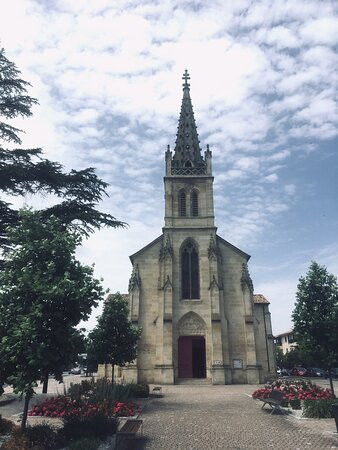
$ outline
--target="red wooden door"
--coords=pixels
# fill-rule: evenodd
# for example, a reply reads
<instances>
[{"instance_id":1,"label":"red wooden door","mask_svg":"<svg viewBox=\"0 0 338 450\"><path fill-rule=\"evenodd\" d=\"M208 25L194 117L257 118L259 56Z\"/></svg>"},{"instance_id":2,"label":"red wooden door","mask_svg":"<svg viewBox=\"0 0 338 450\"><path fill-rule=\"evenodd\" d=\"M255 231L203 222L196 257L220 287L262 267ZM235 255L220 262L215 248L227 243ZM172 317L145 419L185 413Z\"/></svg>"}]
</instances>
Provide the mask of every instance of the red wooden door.
<instances>
[{"instance_id":1,"label":"red wooden door","mask_svg":"<svg viewBox=\"0 0 338 450\"><path fill-rule=\"evenodd\" d=\"M192 350L192 337L188 336L180 336L178 342L178 378L193 378Z\"/></svg>"}]
</instances>

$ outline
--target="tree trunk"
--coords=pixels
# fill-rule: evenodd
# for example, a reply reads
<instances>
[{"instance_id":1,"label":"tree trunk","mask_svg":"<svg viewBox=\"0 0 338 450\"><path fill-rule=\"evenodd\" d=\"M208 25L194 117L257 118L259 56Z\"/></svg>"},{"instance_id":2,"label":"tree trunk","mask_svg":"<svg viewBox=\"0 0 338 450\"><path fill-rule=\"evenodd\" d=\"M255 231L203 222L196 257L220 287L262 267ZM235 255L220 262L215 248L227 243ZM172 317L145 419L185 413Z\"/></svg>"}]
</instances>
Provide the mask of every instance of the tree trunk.
<instances>
[{"instance_id":1,"label":"tree trunk","mask_svg":"<svg viewBox=\"0 0 338 450\"><path fill-rule=\"evenodd\" d=\"M44 394L46 394L48 390L48 379L49 375L47 372L44 377L43 383L43 387L42 392Z\"/></svg>"},{"instance_id":2,"label":"tree trunk","mask_svg":"<svg viewBox=\"0 0 338 450\"><path fill-rule=\"evenodd\" d=\"M22 432L26 427L27 417L28 413L28 409L30 400L32 397L32 393L26 393L25 398L23 414L22 418L21 427Z\"/></svg>"},{"instance_id":3,"label":"tree trunk","mask_svg":"<svg viewBox=\"0 0 338 450\"><path fill-rule=\"evenodd\" d=\"M112 386L114 383L114 364L112 364L112 381L111 379L112 382Z\"/></svg>"},{"instance_id":4,"label":"tree trunk","mask_svg":"<svg viewBox=\"0 0 338 450\"><path fill-rule=\"evenodd\" d=\"M332 397L335 398L335 395L333 382L332 375L331 371L329 371L329 377L330 385L332 393Z\"/></svg>"}]
</instances>

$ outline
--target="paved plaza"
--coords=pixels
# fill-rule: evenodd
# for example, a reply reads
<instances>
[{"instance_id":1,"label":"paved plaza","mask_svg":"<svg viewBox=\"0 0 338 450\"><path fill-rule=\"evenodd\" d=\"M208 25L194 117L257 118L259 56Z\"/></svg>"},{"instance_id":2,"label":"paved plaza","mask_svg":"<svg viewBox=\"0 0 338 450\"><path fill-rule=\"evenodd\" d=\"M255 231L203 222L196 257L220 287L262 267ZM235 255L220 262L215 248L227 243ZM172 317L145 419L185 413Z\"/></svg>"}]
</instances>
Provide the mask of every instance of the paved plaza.
<instances>
[{"instance_id":1,"label":"paved plaza","mask_svg":"<svg viewBox=\"0 0 338 450\"><path fill-rule=\"evenodd\" d=\"M163 386L163 398L152 398L145 401L141 417L144 421L144 438L128 442L121 442L118 450L211 450L215 449L248 450L254 449L261 450L270 448L276 450L305 450L338 449L338 435L334 434L335 424L334 419L298 419L288 416L276 414L270 415L270 410L268 406L261 410L262 403L251 398L251 394L256 387L248 385L211 386L207 385L176 385L174 386ZM0 412L4 417L12 418L22 411L23 401L16 400L15 402L1 407ZM50 379L49 393L63 393L63 387ZM65 385L82 380L79 376L66 376ZM328 388L328 380L317 380L316 383ZM45 396L38 394L31 403L41 399ZM335 388L338 393L338 381L335 381ZM29 422L33 423L33 418L29 418ZM41 386L36 392L41 391Z\"/></svg>"},{"instance_id":2,"label":"paved plaza","mask_svg":"<svg viewBox=\"0 0 338 450\"><path fill-rule=\"evenodd\" d=\"M150 401L141 415L144 420L144 439L129 447L130 449L163 450L185 450L228 449L235 450L264 449L299 450L310 449L314 450L338 448L338 436L333 434L335 430L335 423L333 419L311 420L313 419L301 420L277 414L269 415L269 408L261 409L262 403L252 399L250 395L255 387L246 385L236 386L197 386L179 385L163 387L164 397Z\"/></svg>"}]
</instances>

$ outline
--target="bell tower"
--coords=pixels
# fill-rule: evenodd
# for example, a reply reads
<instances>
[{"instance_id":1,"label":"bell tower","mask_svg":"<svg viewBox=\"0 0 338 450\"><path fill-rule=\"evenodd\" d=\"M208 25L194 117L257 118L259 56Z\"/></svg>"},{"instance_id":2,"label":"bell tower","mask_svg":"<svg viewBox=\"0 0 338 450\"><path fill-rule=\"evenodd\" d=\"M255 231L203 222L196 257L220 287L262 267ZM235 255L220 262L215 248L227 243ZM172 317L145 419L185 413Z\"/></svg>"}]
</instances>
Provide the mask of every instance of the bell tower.
<instances>
[{"instance_id":1,"label":"bell tower","mask_svg":"<svg viewBox=\"0 0 338 450\"><path fill-rule=\"evenodd\" d=\"M201 153L200 143L193 111L190 95L190 85L188 81L190 77L186 69L183 78L183 95L175 146L173 156L169 146L165 154L166 168L166 174L164 179L165 189L165 229L180 228L212 228L216 231L214 227L213 186L212 165L212 155L208 145L203 157Z\"/></svg>"}]
</instances>

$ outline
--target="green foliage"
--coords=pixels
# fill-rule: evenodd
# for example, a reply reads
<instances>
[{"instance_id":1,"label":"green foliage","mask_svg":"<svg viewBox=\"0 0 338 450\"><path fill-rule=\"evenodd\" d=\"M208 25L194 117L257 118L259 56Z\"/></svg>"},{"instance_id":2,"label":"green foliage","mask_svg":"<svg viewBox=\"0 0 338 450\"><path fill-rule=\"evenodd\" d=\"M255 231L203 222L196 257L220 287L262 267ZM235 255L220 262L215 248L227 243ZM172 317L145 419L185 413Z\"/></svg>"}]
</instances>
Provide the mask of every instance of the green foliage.
<instances>
[{"instance_id":1,"label":"green foliage","mask_svg":"<svg viewBox=\"0 0 338 450\"><path fill-rule=\"evenodd\" d=\"M281 367L279 368L285 367L284 362L284 357L282 349L276 345L274 347L274 351L276 363L277 367Z\"/></svg>"},{"instance_id":2,"label":"green foliage","mask_svg":"<svg viewBox=\"0 0 338 450\"><path fill-rule=\"evenodd\" d=\"M90 403L100 403L105 400L106 400L110 403L117 401L123 402L128 400L131 396L131 389L130 385L125 385L119 384L113 385L110 380L105 379L101 379L96 382L95 387L92 394L90 398Z\"/></svg>"},{"instance_id":3,"label":"green foliage","mask_svg":"<svg viewBox=\"0 0 338 450\"><path fill-rule=\"evenodd\" d=\"M289 400L290 405L293 410L300 410L301 408L301 400L297 398L296 398Z\"/></svg>"},{"instance_id":4,"label":"green foliage","mask_svg":"<svg viewBox=\"0 0 338 450\"><path fill-rule=\"evenodd\" d=\"M70 415L65 417L64 429L63 430L65 437L68 440L74 439L75 440L83 438L90 438L94 437L99 438L104 438L114 434L117 428L117 419L110 417L108 417L103 414L98 414L92 417L81 417L74 415Z\"/></svg>"},{"instance_id":5,"label":"green foliage","mask_svg":"<svg viewBox=\"0 0 338 450\"><path fill-rule=\"evenodd\" d=\"M28 437L20 430L19 429L15 429L10 437L10 439L4 442L1 447L1 450L28 450L31 448ZM42 450L44 449L37 447L39 448L33 449L36 450Z\"/></svg>"},{"instance_id":6,"label":"green foliage","mask_svg":"<svg viewBox=\"0 0 338 450\"><path fill-rule=\"evenodd\" d=\"M1 414L0 417L0 435L5 435L10 433L14 428L15 427L12 421L2 418Z\"/></svg>"},{"instance_id":7,"label":"green foliage","mask_svg":"<svg viewBox=\"0 0 338 450\"><path fill-rule=\"evenodd\" d=\"M305 277L301 277L297 288L295 308L292 315L294 326L295 339L299 346L300 351L303 355L305 359L315 361L316 365L323 366L327 368L332 366L338 359L338 289L336 276L328 273L326 268L313 261Z\"/></svg>"},{"instance_id":8,"label":"green foliage","mask_svg":"<svg viewBox=\"0 0 338 450\"><path fill-rule=\"evenodd\" d=\"M41 219L48 220L51 215L59 218L68 228L76 230L86 235L104 226L116 228L126 226L109 214L99 212L96 207L106 193L107 184L98 178L93 167L78 171L72 170L68 173L64 171L61 164L42 158L42 152L40 148L28 149L15 148L10 150L2 147L1 141L16 144L22 144L18 133L22 131L3 121L13 119L19 116L27 117L32 115L31 109L33 105L38 103L37 100L27 95L27 87L31 85L20 78L20 72L13 63L6 58L4 49L0 49L0 192L11 195L20 195L40 193L54 194L64 200L60 203L42 210ZM16 225L20 219L18 213L9 203L0 199L0 246L6 248L12 244L6 235L6 226Z\"/></svg>"},{"instance_id":9,"label":"green foliage","mask_svg":"<svg viewBox=\"0 0 338 450\"><path fill-rule=\"evenodd\" d=\"M132 388L134 385L113 384L107 379L103 378L96 381L92 379L91 381L83 380L80 385L71 383L66 394L72 398L72 400L80 401L80 399L84 397L88 398L91 404L98 404L107 401L110 405L114 402L125 402L133 396L132 392Z\"/></svg>"},{"instance_id":10,"label":"green foliage","mask_svg":"<svg viewBox=\"0 0 338 450\"><path fill-rule=\"evenodd\" d=\"M15 64L11 62L5 57L5 53L3 47L0 50L0 96L1 100L0 105L0 115L8 119L12 119L19 116L23 117L27 117L32 115L31 109L33 105L38 103L37 100L27 95L27 88L31 84L19 78L20 72L16 67ZM21 140L18 135L21 130L1 121L0 124L0 139L9 142L20 144Z\"/></svg>"},{"instance_id":11,"label":"green foliage","mask_svg":"<svg viewBox=\"0 0 338 450\"><path fill-rule=\"evenodd\" d=\"M304 405L303 416L309 418L331 418L331 408L333 404L337 403L337 399L323 399L319 400L305 400Z\"/></svg>"},{"instance_id":12,"label":"green foliage","mask_svg":"<svg viewBox=\"0 0 338 450\"><path fill-rule=\"evenodd\" d=\"M0 295L0 358L2 362L0 370L0 386L5 382L13 386L15 391L31 396L37 380L43 380L46 373L53 374L58 381L62 381L62 372L71 363L75 361L81 339L81 332L75 328L80 321L88 318L93 306L97 305L104 292L99 281L93 278L93 268L80 264L74 257L76 247L81 241L79 234L65 230L63 224L54 217L47 222L41 221L41 215L28 210L24 210L20 212L21 220L18 226L9 230L9 236L14 247L8 250L5 256L5 267L0 273L0 284L2 288Z\"/></svg>"},{"instance_id":13,"label":"green foliage","mask_svg":"<svg viewBox=\"0 0 338 450\"><path fill-rule=\"evenodd\" d=\"M122 366L129 362L133 361L137 355L137 343L141 334L141 330L134 326L132 324L128 317L128 308L126 302L120 293L109 296L108 300L104 305L103 313L98 319L98 325L88 334L88 344L87 353L99 363L118 365Z\"/></svg>"},{"instance_id":14,"label":"green foliage","mask_svg":"<svg viewBox=\"0 0 338 450\"><path fill-rule=\"evenodd\" d=\"M79 402L83 396L88 397L93 391L95 384L94 380L93 379L90 381L86 380L82 380L81 383L71 383L69 387L65 390L64 394L68 396L73 400Z\"/></svg>"},{"instance_id":15,"label":"green foliage","mask_svg":"<svg viewBox=\"0 0 338 450\"><path fill-rule=\"evenodd\" d=\"M283 362L284 360L284 367L288 369L292 369L292 368L297 366L299 367L304 366L305 362L304 361L304 356L301 351L299 347L296 347L284 355Z\"/></svg>"},{"instance_id":16,"label":"green foliage","mask_svg":"<svg viewBox=\"0 0 338 450\"><path fill-rule=\"evenodd\" d=\"M54 427L46 423L44 424L40 424L33 426L27 427L24 434L28 439L30 447L35 448L37 447L45 450L49 449L53 449L61 445L63 441L61 437L61 433Z\"/></svg>"},{"instance_id":17,"label":"green foliage","mask_svg":"<svg viewBox=\"0 0 338 450\"><path fill-rule=\"evenodd\" d=\"M67 450L98 450L102 442L98 439L88 438L84 438L86 439L81 439L74 442L73 442L67 446Z\"/></svg>"},{"instance_id":18,"label":"green foliage","mask_svg":"<svg viewBox=\"0 0 338 450\"><path fill-rule=\"evenodd\" d=\"M284 398L283 398L281 402L281 406L284 407L288 407L289 403L289 400Z\"/></svg>"},{"instance_id":19,"label":"green foliage","mask_svg":"<svg viewBox=\"0 0 338 450\"><path fill-rule=\"evenodd\" d=\"M131 396L134 398L145 398L149 397L149 385L145 384L132 384L130 385L131 391Z\"/></svg>"}]
</instances>

